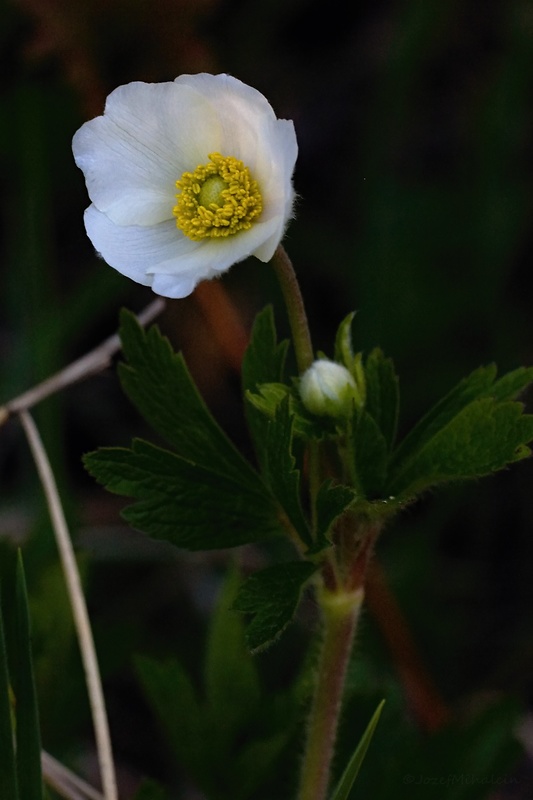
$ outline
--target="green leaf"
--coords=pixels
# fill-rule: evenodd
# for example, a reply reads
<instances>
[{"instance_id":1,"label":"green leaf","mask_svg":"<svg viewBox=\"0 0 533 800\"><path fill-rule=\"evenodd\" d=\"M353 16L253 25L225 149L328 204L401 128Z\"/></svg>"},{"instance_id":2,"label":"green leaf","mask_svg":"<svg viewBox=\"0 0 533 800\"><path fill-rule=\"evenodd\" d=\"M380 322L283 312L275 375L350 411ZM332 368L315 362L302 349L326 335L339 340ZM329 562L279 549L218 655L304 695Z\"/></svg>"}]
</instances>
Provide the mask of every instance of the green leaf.
<instances>
[{"instance_id":1,"label":"green leaf","mask_svg":"<svg viewBox=\"0 0 533 800\"><path fill-rule=\"evenodd\" d=\"M256 317L252 331L250 341L243 359L242 370L243 390L255 391L260 384L283 381L284 369L289 341L285 340L278 344L274 319L273 307L269 305L262 310Z\"/></svg>"},{"instance_id":2,"label":"green leaf","mask_svg":"<svg viewBox=\"0 0 533 800\"><path fill-rule=\"evenodd\" d=\"M122 311L120 332L124 353L128 361L119 365L119 372L123 388L138 410L157 432L170 443L181 457L223 476L232 477L236 482L256 488L259 480L251 466L233 445L211 415L194 384L181 354L175 354L167 338L162 336L156 325L145 331L130 312Z\"/></svg>"},{"instance_id":3,"label":"green leaf","mask_svg":"<svg viewBox=\"0 0 533 800\"><path fill-rule=\"evenodd\" d=\"M477 369L467 377L462 380L421 419L399 445L393 454L391 466L399 470L433 435L444 427L464 408L474 400L485 396L489 389L493 386L496 375L496 368L494 364Z\"/></svg>"},{"instance_id":4,"label":"green leaf","mask_svg":"<svg viewBox=\"0 0 533 800\"><path fill-rule=\"evenodd\" d=\"M159 662L149 658L137 656L135 660L135 669L146 696L162 727L166 740L179 761L187 770L196 775L202 770L203 741L203 725L201 715L202 711L189 677L181 665L175 660Z\"/></svg>"},{"instance_id":5,"label":"green leaf","mask_svg":"<svg viewBox=\"0 0 533 800\"><path fill-rule=\"evenodd\" d=\"M246 630L246 640L251 652L258 652L265 649L279 637L293 618L299 603L303 587L318 568L309 562L289 562L268 567L247 579L240 589L234 604L235 609L244 613L252 614L253 618Z\"/></svg>"},{"instance_id":6,"label":"green leaf","mask_svg":"<svg viewBox=\"0 0 533 800\"><path fill-rule=\"evenodd\" d=\"M273 735L268 738L254 741L246 744L235 759L235 775L239 776L238 782L232 790L232 800L243 800L247 798L253 798L275 772L276 763L286 747L289 737L289 731L285 731Z\"/></svg>"},{"instance_id":7,"label":"green leaf","mask_svg":"<svg viewBox=\"0 0 533 800\"><path fill-rule=\"evenodd\" d=\"M20 797L26 800L43 800L43 787L41 771L41 749L40 730L36 691L32 660L30 625L26 587L22 558L19 551L16 576L16 635L14 645L14 670L16 705L16 736L18 784Z\"/></svg>"},{"instance_id":8,"label":"green leaf","mask_svg":"<svg viewBox=\"0 0 533 800\"><path fill-rule=\"evenodd\" d=\"M497 470L514 461L527 456L530 452L525 446L532 438L529 432L530 426L525 415L520 422L521 405L508 403L533 381L533 368L519 368L496 380L497 369L494 365L479 368L464 379L430 410L405 438L393 454L390 467L390 495L402 492L406 497L442 481L480 476ZM498 434L497 427L501 421L503 426ZM421 475L424 469L428 470L427 476ZM479 439L488 435L485 443ZM484 413L488 417L483 421ZM446 441L450 433L451 439Z\"/></svg>"},{"instance_id":9,"label":"green leaf","mask_svg":"<svg viewBox=\"0 0 533 800\"><path fill-rule=\"evenodd\" d=\"M317 543L312 552L316 552L329 544L329 533L331 528L334 523L349 507L353 502L357 496L355 490L351 487L337 484L333 485L330 479L321 485L317 493L316 502Z\"/></svg>"},{"instance_id":10,"label":"green leaf","mask_svg":"<svg viewBox=\"0 0 533 800\"><path fill-rule=\"evenodd\" d=\"M375 419L365 410L359 412L355 409L354 416L354 427L353 440L355 467L361 489L365 496L370 499L380 497L384 487L387 472L388 454L387 442Z\"/></svg>"},{"instance_id":11,"label":"green leaf","mask_svg":"<svg viewBox=\"0 0 533 800\"><path fill-rule=\"evenodd\" d=\"M209 628L204 669L204 679L206 702L206 727L212 734L211 748L216 754L216 761L224 764L232 752L240 733L250 718L256 716L261 698L261 690L256 666L245 645L245 627L242 617L233 610L233 604L237 595L240 579L235 572L230 572L223 584Z\"/></svg>"},{"instance_id":12,"label":"green leaf","mask_svg":"<svg viewBox=\"0 0 533 800\"><path fill-rule=\"evenodd\" d=\"M259 386L257 393L246 392L247 405L253 405L263 416L273 419L282 402L287 399L292 420L294 435L306 439L322 439L329 436L335 436L337 432L335 422L332 418L313 415L307 411L294 387L278 383L268 383ZM267 426L263 421L263 432ZM264 432L262 440L263 443L266 436Z\"/></svg>"},{"instance_id":13,"label":"green leaf","mask_svg":"<svg viewBox=\"0 0 533 800\"><path fill-rule=\"evenodd\" d=\"M303 542L310 545L312 541L308 525L302 510L300 498L300 472L295 466L296 462L292 452L293 436L293 420L290 412L289 401L287 397L281 403L277 409L273 419L269 420L266 431L265 451L263 461L265 480L292 525Z\"/></svg>"},{"instance_id":14,"label":"green leaf","mask_svg":"<svg viewBox=\"0 0 533 800\"><path fill-rule=\"evenodd\" d=\"M533 439L533 415L524 415L522 404L514 402L499 403L489 396L470 403L433 434L408 461L404 461L394 474L390 487L391 494L408 498L429 487L444 481L464 479L482 476L496 471L513 462L527 457L531 450L525 445Z\"/></svg>"},{"instance_id":15,"label":"green leaf","mask_svg":"<svg viewBox=\"0 0 533 800\"><path fill-rule=\"evenodd\" d=\"M256 404L250 402L250 397L255 394L261 384L277 384L282 386L286 358L289 342L286 340L278 344L273 311L272 306L268 306L257 315L252 329L250 341L244 356L242 366L242 384L244 395L246 399L245 408L246 419L251 436L257 460L263 466L264 443L266 438L267 421L264 411Z\"/></svg>"},{"instance_id":16,"label":"green leaf","mask_svg":"<svg viewBox=\"0 0 533 800\"><path fill-rule=\"evenodd\" d=\"M377 726L385 701L383 700L378 706L372 717L345 770L330 799L331 800L347 800L350 791L356 779Z\"/></svg>"},{"instance_id":17,"label":"green leaf","mask_svg":"<svg viewBox=\"0 0 533 800\"><path fill-rule=\"evenodd\" d=\"M135 440L130 448L104 448L84 456L84 462L89 472L111 492L134 498L138 501L123 512L124 518L136 528L156 538L166 540L180 547L195 550L233 547L245 543L262 540L279 533L278 508L273 498L258 478L255 487L240 484L231 474L225 476L179 457L173 453L141 440Z\"/></svg>"},{"instance_id":18,"label":"green leaf","mask_svg":"<svg viewBox=\"0 0 533 800\"><path fill-rule=\"evenodd\" d=\"M247 391L246 396L247 400L259 411L265 416L272 419L282 401L291 397L291 387L285 384L277 383L266 383L258 387L258 391L254 393Z\"/></svg>"},{"instance_id":19,"label":"green leaf","mask_svg":"<svg viewBox=\"0 0 533 800\"><path fill-rule=\"evenodd\" d=\"M392 360L385 357L380 349L376 348L368 356L365 366L366 392L366 410L374 419L382 433L389 450L391 449L396 435L399 406L399 389L398 378L395 372Z\"/></svg>"},{"instance_id":20,"label":"green leaf","mask_svg":"<svg viewBox=\"0 0 533 800\"><path fill-rule=\"evenodd\" d=\"M496 380L497 367L493 364L477 369L461 381L441 400L429 411L403 440L393 454L392 463L393 468L398 471L412 458L415 453L469 404L475 400L485 398L493 398L498 401L512 400L524 390L533 380L533 368L518 368Z\"/></svg>"},{"instance_id":21,"label":"green leaf","mask_svg":"<svg viewBox=\"0 0 533 800\"><path fill-rule=\"evenodd\" d=\"M7 657L2 610L0 607L0 797L12 800L19 798L14 747L14 734L12 720L12 715Z\"/></svg>"},{"instance_id":22,"label":"green leaf","mask_svg":"<svg viewBox=\"0 0 533 800\"><path fill-rule=\"evenodd\" d=\"M506 374L496 381L490 389L488 395L499 401L511 400L516 398L528 386L533 382L533 367L520 367Z\"/></svg>"}]
</instances>

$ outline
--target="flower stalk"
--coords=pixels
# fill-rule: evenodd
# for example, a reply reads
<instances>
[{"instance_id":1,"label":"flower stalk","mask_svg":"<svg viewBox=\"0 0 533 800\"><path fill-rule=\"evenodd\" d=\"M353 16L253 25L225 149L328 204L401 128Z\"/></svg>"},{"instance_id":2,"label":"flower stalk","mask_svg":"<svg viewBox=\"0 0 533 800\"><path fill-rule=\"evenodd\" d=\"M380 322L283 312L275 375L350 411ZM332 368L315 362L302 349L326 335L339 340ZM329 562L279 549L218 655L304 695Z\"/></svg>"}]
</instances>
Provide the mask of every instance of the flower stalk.
<instances>
[{"instance_id":1,"label":"flower stalk","mask_svg":"<svg viewBox=\"0 0 533 800\"><path fill-rule=\"evenodd\" d=\"M318 666L315 689L308 725L307 742L301 770L301 780L298 800L324 800L327 793L344 688L345 679L355 632L364 595L363 587L350 592L332 592L322 588L319 599L323 617L323 637Z\"/></svg>"},{"instance_id":2,"label":"flower stalk","mask_svg":"<svg viewBox=\"0 0 533 800\"><path fill-rule=\"evenodd\" d=\"M272 262L283 296L289 320L298 368L300 374L304 373L311 365L313 361L313 351L305 307L299 284L291 260L281 243L275 251Z\"/></svg>"}]
</instances>

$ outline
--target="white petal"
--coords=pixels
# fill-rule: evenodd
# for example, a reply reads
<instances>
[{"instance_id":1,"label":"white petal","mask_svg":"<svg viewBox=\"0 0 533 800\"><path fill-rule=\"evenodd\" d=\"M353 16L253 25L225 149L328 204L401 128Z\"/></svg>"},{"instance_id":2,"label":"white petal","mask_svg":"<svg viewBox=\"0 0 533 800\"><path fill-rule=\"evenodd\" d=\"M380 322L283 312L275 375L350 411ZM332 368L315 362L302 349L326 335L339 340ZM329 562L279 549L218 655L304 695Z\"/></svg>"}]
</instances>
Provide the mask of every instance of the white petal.
<instances>
[{"instance_id":1,"label":"white petal","mask_svg":"<svg viewBox=\"0 0 533 800\"><path fill-rule=\"evenodd\" d=\"M108 264L123 274L144 285L152 285L153 277L152 273L158 264L174 264L174 272L179 273L182 260L189 253L199 246L179 233L173 220L152 226L126 226L116 225L93 205L86 210L84 218L87 233L95 248Z\"/></svg>"},{"instance_id":2,"label":"white petal","mask_svg":"<svg viewBox=\"0 0 533 800\"><path fill-rule=\"evenodd\" d=\"M197 165L207 161L207 154L219 150L221 142L221 127L213 107L202 95L186 86L179 86L175 83L150 84L135 82L118 88L108 97L104 115L86 123L74 136L73 149L76 162L85 174L89 195L95 206L119 224L152 225L172 218L176 192L175 183L186 170L194 170Z\"/></svg>"},{"instance_id":3,"label":"white petal","mask_svg":"<svg viewBox=\"0 0 533 800\"><path fill-rule=\"evenodd\" d=\"M277 233L280 222L277 218L268 222L255 224L247 231L243 231L232 236L206 239L196 243L196 249L180 257L180 275L197 275L197 282L218 275L230 268L233 264L237 263L252 255L257 255L256 251L262 248L267 241L272 242L277 239L271 246L271 251L266 258L260 258L264 261L270 260L278 243ZM176 270L176 263L170 261L166 263L159 262L148 270L155 274L173 274Z\"/></svg>"},{"instance_id":4,"label":"white petal","mask_svg":"<svg viewBox=\"0 0 533 800\"><path fill-rule=\"evenodd\" d=\"M197 284L196 280L192 278L178 278L174 275L162 275L158 274L153 276L152 289L158 295L175 299L181 299L190 295Z\"/></svg>"}]
</instances>

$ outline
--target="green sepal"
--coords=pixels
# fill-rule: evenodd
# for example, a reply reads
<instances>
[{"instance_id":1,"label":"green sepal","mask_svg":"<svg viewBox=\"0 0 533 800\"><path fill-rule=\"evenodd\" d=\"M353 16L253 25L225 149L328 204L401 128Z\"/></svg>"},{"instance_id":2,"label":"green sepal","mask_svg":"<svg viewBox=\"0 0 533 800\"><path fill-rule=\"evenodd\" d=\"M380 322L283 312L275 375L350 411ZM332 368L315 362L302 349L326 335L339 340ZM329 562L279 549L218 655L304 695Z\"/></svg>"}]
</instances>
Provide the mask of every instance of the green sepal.
<instances>
[{"instance_id":1,"label":"green sepal","mask_svg":"<svg viewBox=\"0 0 533 800\"><path fill-rule=\"evenodd\" d=\"M264 650L278 639L291 621L297 609L303 588L317 569L315 565L309 562L300 561L274 565L254 574L243 583L232 606L238 611L254 615L247 627L245 635L247 643L252 653Z\"/></svg>"},{"instance_id":2,"label":"green sepal","mask_svg":"<svg viewBox=\"0 0 533 800\"><path fill-rule=\"evenodd\" d=\"M352 787L356 779L377 726L385 701L382 700L374 713L353 754L330 799L331 800L347 800Z\"/></svg>"},{"instance_id":3,"label":"green sepal","mask_svg":"<svg viewBox=\"0 0 533 800\"><path fill-rule=\"evenodd\" d=\"M374 419L382 433L389 451L393 446L396 435L399 410L399 382L391 359L385 357L383 353L379 348L375 348L369 355L365 364L366 400L365 409Z\"/></svg>"},{"instance_id":4,"label":"green sepal","mask_svg":"<svg viewBox=\"0 0 533 800\"><path fill-rule=\"evenodd\" d=\"M347 369L351 371L354 358L353 344L352 339L352 325L356 312L350 312L341 322L337 331L334 348L334 360L339 363L343 364Z\"/></svg>"},{"instance_id":5,"label":"green sepal","mask_svg":"<svg viewBox=\"0 0 533 800\"><path fill-rule=\"evenodd\" d=\"M277 503L257 475L255 482L241 483L232 474L222 475L199 464L195 464L169 451L137 438L130 448L104 448L84 456L85 466L91 474L111 492L134 498L137 502L124 510L123 517L134 527L156 538L165 540L185 549L199 550L234 547L245 543L259 541L280 533Z\"/></svg>"},{"instance_id":6,"label":"green sepal","mask_svg":"<svg viewBox=\"0 0 533 800\"><path fill-rule=\"evenodd\" d=\"M362 353L354 353L353 347L352 332L353 320L356 312L350 312L343 320L339 326L335 339L334 354L334 361L343 365L348 369L355 381L357 387L358 399L358 404L362 406L366 403L366 378L363 366L363 360Z\"/></svg>"}]
</instances>

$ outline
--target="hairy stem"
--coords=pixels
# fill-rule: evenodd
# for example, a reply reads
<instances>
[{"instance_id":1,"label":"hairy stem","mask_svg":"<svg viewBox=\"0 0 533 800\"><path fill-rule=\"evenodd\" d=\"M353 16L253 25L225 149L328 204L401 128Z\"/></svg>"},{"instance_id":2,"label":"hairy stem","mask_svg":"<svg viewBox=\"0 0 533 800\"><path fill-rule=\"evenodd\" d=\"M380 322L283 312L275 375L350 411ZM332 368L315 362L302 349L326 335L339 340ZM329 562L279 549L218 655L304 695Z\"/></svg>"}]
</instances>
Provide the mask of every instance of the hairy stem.
<instances>
[{"instance_id":1,"label":"hairy stem","mask_svg":"<svg viewBox=\"0 0 533 800\"><path fill-rule=\"evenodd\" d=\"M282 292L288 315L298 368L301 374L313 363L313 351L305 307L297 278L291 261L284 248L279 245L272 259L272 264L276 273Z\"/></svg>"},{"instance_id":2,"label":"hairy stem","mask_svg":"<svg viewBox=\"0 0 533 800\"><path fill-rule=\"evenodd\" d=\"M362 587L350 592L333 592L322 590L320 600L323 617L323 637L316 679L315 689L308 724L307 741L301 771L301 779L298 800L325 800L329 785L331 764L333 756L340 713L346 673L360 610L364 594Z\"/></svg>"},{"instance_id":3,"label":"hairy stem","mask_svg":"<svg viewBox=\"0 0 533 800\"><path fill-rule=\"evenodd\" d=\"M48 457L37 428L29 412L22 410L19 415L33 456L46 498L59 552L79 643L86 680L94 727L97 751L105 800L118 800L115 772L107 716L95 646L77 564L55 479Z\"/></svg>"}]
</instances>

